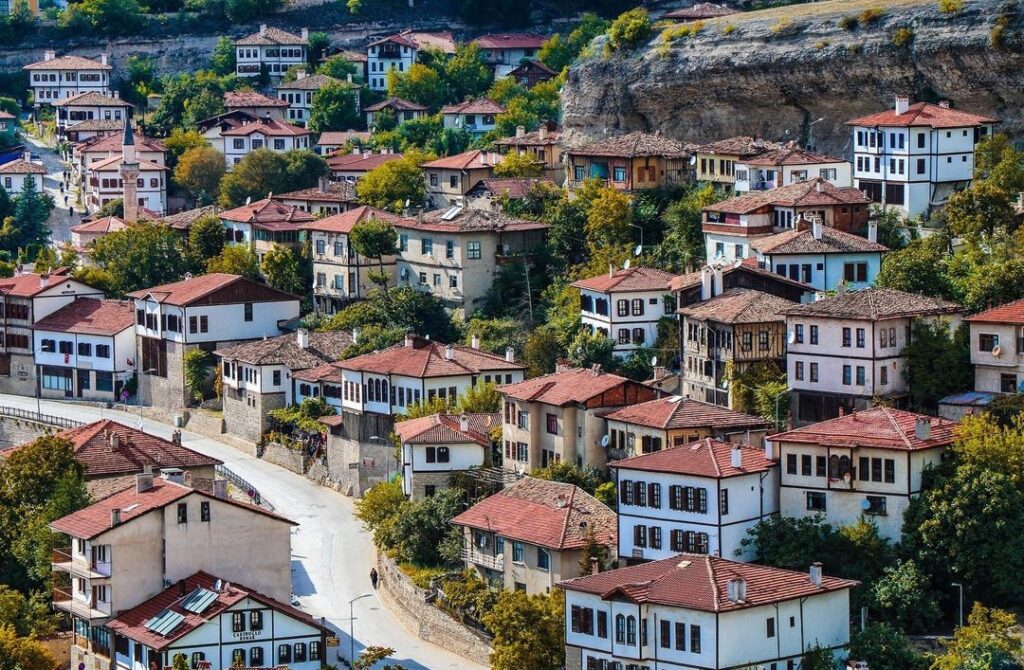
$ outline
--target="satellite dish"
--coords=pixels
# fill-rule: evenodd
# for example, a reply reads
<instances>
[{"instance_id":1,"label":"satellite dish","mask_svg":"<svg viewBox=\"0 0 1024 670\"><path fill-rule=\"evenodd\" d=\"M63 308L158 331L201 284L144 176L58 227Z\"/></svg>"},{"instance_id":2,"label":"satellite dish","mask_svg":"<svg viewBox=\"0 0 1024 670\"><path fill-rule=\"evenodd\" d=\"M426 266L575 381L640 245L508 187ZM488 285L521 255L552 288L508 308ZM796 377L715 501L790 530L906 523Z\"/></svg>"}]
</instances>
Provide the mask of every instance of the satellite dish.
<instances>
[{"instance_id":1,"label":"satellite dish","mask_svg":"<svg viewBox=\"0 0 1024 670\"><path fill-rule=\"evenodd\" d=\"M795 333L792 331L790 331L787 336L787 342L790 344L794 344L796 340Z\"/></svg>"},{"instance_id":2,"label":"satellite dish","mask_svg":"<svg viewBox=\"0 0 1024 670\"><path fill-rule=\"evenodd\" d=\"M624 263L622 268L627 270L630 268L631 262L628 258Z\"/></svg>"},{"instance_id":3,"label":"satellite dish","mask_svg":"<svg viewBox=\"0 0 1024 670\"><path fill-rule=\"evenodd\" d=\"M871 504L867 499L863 499L860 503L860 505L861 509L866 511L870 509L871 505Z\"/></svg>"},{"instance_id":4,"label":"satellite dish","mask_svg":"<svg viewBox=\"0 0 1024 670\"><path fill-rule=\"evenodd\" d=\"M692 166L696 164L697 160L697 159L696 155L691 155L691 156L689 160L689 164Z\"/></svg>"},{"instance_id":5,"label":"satellite dish","mask_svg":"<svg viewBox=\"0 0 1024 670\"><path fill-rule=\"evenodd\" d=\"M214 591L218 592L222 589L223 584L222 580L218 578L213 585Z\"/></svg>"},{"instance_id":6,"label":"satellite dish","mask_svg":"<svg viewBox=\"0 0 1024 670\"><path fill-rule=\"evenodd\" d=\"M634 250L634 256L638 257L642 254L643 250L643 246L641 245L637 245Z\"/></svg>"},{"instance_id":7,"label":"satellite dish","mask_svg":"<svg viewBox=\"0 0 1024 670\"><path fill-rule=\"evenodd\" d=\"M606 448L610 444L610 440L609 436L607 434L603 435L600 441L601 446Z\"/></svg>"},{"instance_id":8,"label":"satellite dish","mask_svg":"<svg viewBox=\"0 0 1024 670\"><path fill-rule=\"evenodd\" d=\"M1000 357L1002 353L1002 349L1000 345L996 345L992 350L991 354L996 357Z\"/></svg>"},{"instance_id":9,"label":"satellite dish","mask_svg":"<svg viewBox=\"0 0 1024 670\"><path fill-rule=\"evenodd\" d=\"M657 366L658 362L658 360L657 356L653 356L650 360L650 364L652 367Z\"/></svg>"},{"instance_id":10,"label":"satellite dish","mask_svg":"<svg viewBox=\"0 0 1024 670\"><path fill-rule=\"evenodd\" d=\"M246 198L245 205L247 205L251 204L251 196L249 196Z\"/></svg>"}]
</instances>

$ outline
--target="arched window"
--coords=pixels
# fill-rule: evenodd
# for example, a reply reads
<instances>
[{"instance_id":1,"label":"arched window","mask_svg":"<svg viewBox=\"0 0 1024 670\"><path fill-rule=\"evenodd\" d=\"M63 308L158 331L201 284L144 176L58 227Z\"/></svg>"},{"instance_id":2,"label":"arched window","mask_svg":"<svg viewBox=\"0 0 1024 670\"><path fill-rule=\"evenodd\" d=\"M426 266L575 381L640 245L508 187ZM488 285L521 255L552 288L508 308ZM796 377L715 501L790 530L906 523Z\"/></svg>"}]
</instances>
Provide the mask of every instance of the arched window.
<instances>
[{"instance_id":1,"label":"arched window","mask_svg":"<svg viewBox=\"0 0 1024 670\"><path fill-rule=\"evenodd\" d=\"M840 458L836 455L831 455L829 458L829 478L833 480L837 480L841 478L840 471Z\"/></svg>"},{"instance_id":2,"label":"arched window","mask_svg":"<svg viewBox=\"0 0 1024 670\"><path fill-rule=\"evenodd\" d=\"M626 638L627 636L626 644L631 646L636 645L636 618L630 615L627 619L627 631Z\"/></svg>"},{"instance_id":3,"label":"arched window","mask_svg":"<svg viewBox=\"0 0 1024 670\"><path fill-rule=\"evenodd\" d=\"M621 644L625 644L625 618L623 614L618 614L615 619L615 631L616 643Z\"/></svg>"}]
</instances>

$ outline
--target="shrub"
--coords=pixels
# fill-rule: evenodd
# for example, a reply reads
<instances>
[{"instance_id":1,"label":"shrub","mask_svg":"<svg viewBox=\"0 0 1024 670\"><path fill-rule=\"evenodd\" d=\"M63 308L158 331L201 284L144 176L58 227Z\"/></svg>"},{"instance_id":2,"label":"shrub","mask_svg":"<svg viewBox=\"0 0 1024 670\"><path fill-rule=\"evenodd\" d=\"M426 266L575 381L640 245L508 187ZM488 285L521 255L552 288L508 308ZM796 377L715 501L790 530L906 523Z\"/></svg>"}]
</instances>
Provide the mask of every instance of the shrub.
<instances>
[{"instance_id":1,"label":"shrub","mask_svg":"<svg viewBox=\"0 0 1024 670\"><path fill-rule=\"evenodd\" d=\"M701 20L689 23L675 25L665 30L661 36L662 42L667 44L677 39L694 37L704 29L704 24Z\"/></svg>"},{"instance_id":2,"label":"shrub","mask_svg":"<svg viewBox=\"0 0 1024 670\"><path fill-rule=\"evenodd\" d=\"M965 4L964 0L939 0L939 8L941 13L948 15L955 15L964 9Z\"/></svg>"},{"instance_id":3,"label":"shrub","mask_svg":"<svg viewBox=\"0 0 1024 670\"><path fill-rule=\"evenodd\" d=\"M786 16L782 17L774 24L769 29L772 35L777 36L786 36L794 34L798 28L796 24Z\"/></svg>"},{"instance_id":4,"label":"shrub","mask_svg":"<svg viewBox=\"0 0 1024 670\"><path fill-rule=\"evenodd\" d=\"M646 10L638 7L625 12L615 19L609 28L608 33L609 45L613 50L637 46L648 39L652 30L650 18Z\"/></svg>"},{"instance_id":5,"label":"shrub","mask_svg":"<svg viewBox=\"0 0 1024 670\"><path fill-rule=\"evenodd\" d=\"M816 50L820 50L824 49L829 46L830 42L823 40L818 42L814 45Z\"/></svg>"},{"instance_id":6,"label":"shrub","mask_svg":"<svg viewBox=\"0 0 1024 670\"><path fill-rule=\"evenodd\" d=\"M859 15L858 20L861 26L867 27L876 23L881 20L885 13L884 9L880 7L874 7L863 10Z\"/></svg>"},{"instance_id":7,"label":"shrub","mask_svg":"<svg viewBox=\"0 0 1024 670\"><path fill-rule=\"evenodd\" d=\"M854 16L848 15L840 18L838 22L839 27L844 30L849 31L855 30L858 24L857 18Z\"/></svg>"},{"instance_id":8,"label":"shrub","mask_svg":"<svg viewBox=\"0 0 1024 670\"><path fill-rule=\"evenodd\" d=\"M399 567L410 579L416 586L422 589L429 589L431 586L431 581L434 577L438 577L446 574L446 569L438 567L424 567L415 565L411 563L400 563Z\"/></svg>"},{"instance_id":9,"label":"shrub","mask_svg":"<svg viewBox=\"0 0 1024 670\"><path fill-rule=\"evenodd\" d=\"M996 19L995 24L990 33L990 45L994 48L1000 48L1005 45L1006 35L1006 28L1009 22L1009 17L1005 15L1001 15Z\"/></svg>"},{"instance_id":10,"label":"shrub","mask_svg":"<svg viewBox=\"0 0 1024 670\"><path fill-rule=\"evenodd\" d=\"M908 27L900 27L892 36L892 42L895 46L900 47L907 45L913 39L913 33Z\"/></svg>"},{"instance_id":11,"label":"shrub","mask_svg":"<svg viewBox=\"0 0 1024 670\"><path fill-rule=\"evenodd\" d=\"M735 30L736 29L734 25L732 24L728 24L723 27L722 32L724 35L728 35L732 34Z\"/></svg>"}]
</instances>

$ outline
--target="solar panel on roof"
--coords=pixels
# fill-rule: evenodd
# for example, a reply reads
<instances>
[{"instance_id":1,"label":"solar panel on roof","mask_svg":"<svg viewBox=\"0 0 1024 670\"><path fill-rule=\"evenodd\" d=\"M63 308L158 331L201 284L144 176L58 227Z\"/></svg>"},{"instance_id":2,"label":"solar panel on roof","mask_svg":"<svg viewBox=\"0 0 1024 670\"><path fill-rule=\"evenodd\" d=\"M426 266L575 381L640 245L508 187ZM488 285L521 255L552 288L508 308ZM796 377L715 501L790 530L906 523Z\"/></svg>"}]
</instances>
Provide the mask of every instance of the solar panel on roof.
<instances>
[{"instance_id":1,"label":"solar panel on roof","mask_svg":"<svg viewBox=\"0 0 1024 670\"><path fill-rule=\"evenodd\" d=\"M184 619L184 615L165 609L149 620L145 623L145 627L149 630L161 636L165 636L175 629Z\"/></svg>"},{"instance_id":2,"label":"solar panel on roof","mask_svg":"<svg viewBox=\"0 0 1024 670\"><path fill-rule=\"evenodd\" d=\"M197 588L183 600L181 601L180 606L187 611L199 614L203 613L216 599L218 595L214 592L201 587Z\"/></svg>"}]
</instances>

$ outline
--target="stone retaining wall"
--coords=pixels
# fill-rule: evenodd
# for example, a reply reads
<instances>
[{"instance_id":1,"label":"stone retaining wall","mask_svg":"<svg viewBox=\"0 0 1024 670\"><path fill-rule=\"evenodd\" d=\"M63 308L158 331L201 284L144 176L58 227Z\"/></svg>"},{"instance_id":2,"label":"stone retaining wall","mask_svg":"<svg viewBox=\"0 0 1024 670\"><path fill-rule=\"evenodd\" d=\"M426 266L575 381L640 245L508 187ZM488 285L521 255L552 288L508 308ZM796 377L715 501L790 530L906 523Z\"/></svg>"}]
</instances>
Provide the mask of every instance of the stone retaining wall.
<instances>
[{"instance_id":1,"label":"stone retaining wall","mask_svg":"<svg viewBox=\"0 0 1024 670\"><path fill-rule=\"evenodd\" d=\"M282 444L274 442L266 442L262 449L261 459L282 467L298 474L305 474L302 451L298 449L292 449Z\"/></svg>"},{"instance_id":2,"label":"stone retaining wall","mask_svg":"<svg viewBox=\"0 0 1024 670\"><path fill-rule=\"evenodd\" d=\"M0 416L0 449L32 442L39 437L56 432L60 430L50 425L29 420L10 417Z\"/></svg>"},{"instance_id":3,"label":"stone retaining wall","mask_svg":"<svg viewBox=\"0 0 1024 670\"><path fill-rule=\"evenodd\" d=\"M429 592L417 587L399 568L393 560L378 552L377 559L377 568L380 578L378 591L382 602L408 629L419 637L454 653L481 664L487 665L491 652L489 641L483 634L463 625L426 601Z\"/></svg>"}]
</instances>

